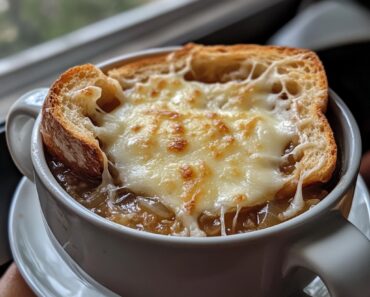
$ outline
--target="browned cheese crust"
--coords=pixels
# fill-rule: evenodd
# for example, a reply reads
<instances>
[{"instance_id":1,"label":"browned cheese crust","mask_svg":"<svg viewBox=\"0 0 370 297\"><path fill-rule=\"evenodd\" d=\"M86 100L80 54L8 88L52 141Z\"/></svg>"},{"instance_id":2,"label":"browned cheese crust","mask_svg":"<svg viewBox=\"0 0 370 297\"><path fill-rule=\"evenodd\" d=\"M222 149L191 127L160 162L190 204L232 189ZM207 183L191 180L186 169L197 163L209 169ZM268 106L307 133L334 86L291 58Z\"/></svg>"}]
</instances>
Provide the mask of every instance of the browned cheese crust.
<instances>
[{"instance_id":1,"label":"browned cheese crust","mask_svg":"<svg viewBox=\"0 0 370 297\"><path fill-rule=\"evenodd\" d=\"M272 62L289 57L293 58L286 63L278 66L277 71L289 75L290 82L285 86L289 93L302 92L314 89L315 96L301 96L298 107L299 113L303 116L308 115L312 120L309 124L300 128L301 132L308 136L309 142L314 142L319 135L324 135L326 142L325 148L320 150L308 147L297 162L308 172L315 167L319 159L325 158L320 170L315 170L305 177L304 186L315 183L328 181L331 177L336 165L337 149L332 130L324 114L327 108L328 92L328 85L324 69L319 59L315 53L309 50L272 46L246 45L222 46L204 46L192 44L188 44L171 55L165 54L138 60L121 66L108 72L108 76L117 80L123 89L131 87L133 78L137 81L145 81L153 74L168 73L172 64L176 71L184 68L188 57L191 55L191 71L186 74L186 79L199 81L207 83L224 82L245 79L249 74L253 78L259 77ZM106 79L105 75L92 65L83 65L68 70L52 85L43 107L42 134L45 145L49 152L70 166L76 171L91 177L99 177L103 169L103 156L98 142L90 131L82 129L76 129L78 123L72 123L63 109L65 104L74 104L66 102L65 92L76 89L80 89L89 85L95 85L98 80ZM285 196L295 190L299 175L299 166L291 173L296 177L293 182L287 183L280 192L281 196ZM257 62L257 66L238 71L241 66L246 60ZM280 86L273 86L271 92L275 88Z\"/></svg>"},{"instance_id":2,"label":"browned cheese crust","mask_svg":"<svg viewBox=\"0 0 370 297\"><path fill-rule=\"evenodd\" d=\"M321 182L327 182L331 177L336 165L337 149L333 133L325 116L328 98L328 85L326 75L322 64L316 54L311 50L273 46L245 45L223 46L204 46L193 44L188 44L178 51L169 59L167 55L158 56L151 58L147 58L131 63L110 71L108 75L118 80L123 88L131 87L126 82L135 77L145 82L153 73L166 73L170 72L168 60L175 61L176 70L184 67L188 56L192 53L191 67L192 71L186 75L186 79L199 81L207 83L225 82L235 79L244 79L250 74L248 70L253 72L252 77L256 78L261 75L271 62L290 56L299 58L279 67L278 72L289 74L292 84L286 88L291 88L293 94L297 86L302 90L314 88L316 94L314 98L310 97L303 98L299 106L299 112L303 115L309 114L313 122L300 130L309 136L310 140L314 142L319 133L325 135L326 145L325 150L319 150L307 147L301 159L297 160L308 171L316 166L319 159L324 157L325 161L320 170L314 171L304 178L303 186ZM298 168L293 173L296 177L293 181L286 184L280 192L278 196L285 197L295 191L300 174ZM239 77L234 74L246 60L259 62L255 69L247 69L246 73L241 72Z\"/></svg>"}]
</instances>

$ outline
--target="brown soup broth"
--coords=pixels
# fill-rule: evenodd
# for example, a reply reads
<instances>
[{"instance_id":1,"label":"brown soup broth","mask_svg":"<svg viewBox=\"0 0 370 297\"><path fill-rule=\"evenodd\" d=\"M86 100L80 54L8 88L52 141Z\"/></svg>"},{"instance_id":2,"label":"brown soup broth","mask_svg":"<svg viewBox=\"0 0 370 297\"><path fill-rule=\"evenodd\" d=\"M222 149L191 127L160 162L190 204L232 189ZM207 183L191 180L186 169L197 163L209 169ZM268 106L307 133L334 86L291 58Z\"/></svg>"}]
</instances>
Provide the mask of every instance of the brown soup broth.
<instances>
[{"instance_id":1,"label":"brown soup broth","mask_svg":"<svg viewBox=\"0 0 370 297\"><path fill-rule=\"evenodd\" d=\"M99 188L100 181L91 180L78 176L70 169L61 162L51 156L47 156L47 162L52 173L58 182L74 199L93 212L100 216L117 223L135 229L165 235L175 235L180 234L184 229L182 223L178 220L173 212L160 203L158 198L133 193L127 188L122 188L114 189L116 195L109 195L109 191L100 192L96 190ZM266 228L276 225L285 220L278 216L288 208L293 197L271 201L263 205L245 208L240 209L236 217L236 210L225 214L224 218L225 230L227 235L243 233ZM306 211L315 205L328 194L328 185L316 185L303 189L303 195L305 206L298 215ZM209 236L221 236L221 217L204 213L199 216L198 221L199 227Z\"/></svg>"}]
</instances>

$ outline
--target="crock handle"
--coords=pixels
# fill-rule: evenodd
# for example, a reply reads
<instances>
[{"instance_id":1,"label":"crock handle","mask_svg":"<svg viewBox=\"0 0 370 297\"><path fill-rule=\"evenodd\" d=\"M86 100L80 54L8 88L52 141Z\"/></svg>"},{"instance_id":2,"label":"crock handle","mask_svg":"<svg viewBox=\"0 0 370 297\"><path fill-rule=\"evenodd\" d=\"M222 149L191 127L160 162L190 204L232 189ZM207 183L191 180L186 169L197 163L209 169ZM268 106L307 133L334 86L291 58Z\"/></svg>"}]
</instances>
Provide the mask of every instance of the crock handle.
<instances>
[{"instance_id":1,"label":"crock handle","mask_svg":"<svg viewBox=\"0 0 370 297\"><path fill-rule=\"evenodd\" d=\"M11 107L6 122L6 135L7 143L10 153L15 164L22 173L32 181L34 180L31 157L31 136L34 122L38 115L45 97L47 96L48 89L44 88L40 88L29 92L20 97Z\"/></svg>"},{"instance_id":2,"label":"crock handle","mask_svg":"<svg viewBox=\"0 0 370 297\"><path fill-rule=\"evenodd\" d=\"M313 235L299 241L292 246L288 253L286 262L283 268L284 275L286 275L293 269L299 267L303 267L320 276L330 292L331 297L361 297L370 296L370 241L354 226L338 213L334 212L326 221L322 222L320 230L313 230Z\"/></svg>"}]
</instances>

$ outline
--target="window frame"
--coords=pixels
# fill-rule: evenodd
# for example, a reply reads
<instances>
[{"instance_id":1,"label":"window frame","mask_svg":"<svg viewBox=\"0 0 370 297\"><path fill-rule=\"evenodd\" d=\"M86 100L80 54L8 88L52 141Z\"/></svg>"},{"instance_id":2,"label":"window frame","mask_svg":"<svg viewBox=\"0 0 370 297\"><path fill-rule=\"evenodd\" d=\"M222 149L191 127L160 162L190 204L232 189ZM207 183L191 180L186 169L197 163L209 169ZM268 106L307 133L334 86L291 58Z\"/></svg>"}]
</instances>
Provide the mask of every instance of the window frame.
<instances>
[{"instance_id":1,"label":"window frame","mask_svg":"<svg viewBox=\"0 0 370 297\"><path fill-rule=\"evenodd\" d=\"M13 101L23 93L33 88L48 85L56 78L57 74L74 65L88 62L97 63L122 54L148 48L181 44L189 40L195 40L223 28L228 25L262 12L266 9L278 5L283 2L297 2L297 0L157 0L97 22L55 39L30 48L12 56L0 60L0 119L0 123L4 120L7 112Z\"/></svg>"}]
</instances>

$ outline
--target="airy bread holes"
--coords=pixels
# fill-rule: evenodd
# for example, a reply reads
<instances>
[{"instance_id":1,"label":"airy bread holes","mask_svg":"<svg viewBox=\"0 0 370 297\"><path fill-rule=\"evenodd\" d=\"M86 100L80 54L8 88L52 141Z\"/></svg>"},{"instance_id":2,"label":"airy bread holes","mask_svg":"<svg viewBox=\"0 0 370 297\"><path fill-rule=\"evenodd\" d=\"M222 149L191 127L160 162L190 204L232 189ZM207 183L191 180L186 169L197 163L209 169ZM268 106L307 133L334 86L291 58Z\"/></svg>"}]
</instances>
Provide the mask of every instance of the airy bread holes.
<instances>
[{"instance_id":1,"label":"airy bread holes","mask_svg":"<svg viewBox=\"0 0 370 297\"><path fill-rule=\"evenodd\" d=\"M102 110L108 113L109 113L115 109L120 105L120 101L115 97L111 96L106 96L102 95L101 98L98 99L96 103Z\"/></svg>"},{"instance_id":2,"label":"airy bread holes","mask_svg":"<svg viewBox=\"0 0 370 297\"><path fill-rule=\"evenodd\" d=\"M282 85L280 81L275 81L277 82L274 82L271 88L271 92L274 94L279 94L282 90Z\"/></svg>"},{"instance_id":3,"label":"airy bread holes","mask_svg":"<svg viewBox=\"0 0 370 297\"><path fill-rule=\"evenodd\" d=\"M206 65L193 65L193 68L185 74L184 79L187 81L198 81L198 82L211 84L212 83L225 83L231 80L239 80L247 78L246 72L249 74L248 68L247 71L241 71L239 63L228 63L220 64L215 67L211 68Z\"/></svg>"},{"instance_id":4,"label":"airy bread holes","mask_svg":"<svg viewBox=\"0 0 370 297\"><path fill-rule=\"evenodd\" d=\"M296 82L292 80L289 80L285 82L285 86L288 93L294 96L298 95L299 94L301 90L300 87L297 82Z\"/></svg>"},{"instance_id":5,"label":"airy bread holes","mask_svg":"<svg viewBox=\"0 0 370 297\"><path fill-rule=\"evenodd\" d=\"M231 80L240 80L245 78L246 77L240 70L240 65L238 62L237 64L233 64L225 65L219 70L221 70L220 73L219 82L223 82L223 83L227 82Z\"/></svg>"},{"instance_id":6,"label":"airy bread holes","mask_svg":"<svg viewBox=\"0 0 370 297\"><path fill-rule=\"evenodd\" d=\"M252 64L248 63L243 65L240 67L240 72L243 76L243 79L247 78L250 74L252 70L253 67Z\"/></svg>"},{"instance_id":7,"label":"airy bread holes","mask_svg":"<svg viewBox=\"0 0 370 297\"><path fill-rule=\"evenodd\" d=\"M196 66L194 66L191 70L186 73L185 72L184 79L187 81L197 81L207 83L211 83L210 79L208 77L207 68L203 66L194 67Z\"/></svg>"},{"instance_id":8,"label":"airy bread holes","mask_svg":"<svg viewBox=\"0 0 370 297\"><path fill-rule=\"evenodd\" d=\"M283 100L287 100L289 98L287 93L285 92L281 93L281 95L280 93L279 98Z\"/></svg>"},{"instance_id":9,"label":"airy bread holes","mask_svg":"<svg viewBox=\"0 0 370 297\"><path fill-rule=\"evenodd\" d=\"M115 94L115 90L114 90L112 85L109 85L106 81L100 80L96 82L96 86L101 88L101 96L96 102L96 103L104 112L108 113L112 111L118 107L121 103L118 98L116 98Z\"/></svg>"},{"instance_id":10,"label":"airy bread holes","mask_svg":"<svg viewBox=\"0 0 370 297\"><path fill-rule=\"evenodd\" d=\"M300 61L293 61L295 62L291 62L286 65L289 67L295 69L303 67L305 64L304 62Z\"/></svg>"},{"instance_id":11,"label":"airy bread holes","mask_svg":"<svg viewBox=\"0 0 370 297\"><path fill-rule=\"evenodd\" d=\"M234 64L230 64L222 65L222 67L220 69L220 74L222 75L234 72L239 71L240 67L240 64L238 63Z\"/></svg>"},{"instance_id":12,"label":"airy bread holes","mask_svg":"<svg viewBox=\"0 0 370 297\"><path fill-rule=\"evenodd\" d=\"M278 68L277 66L277 70L278 74L284 74L288 73L287 69L283 66L279 66Z\"/></svg>"},{"instance_id":13,"label":"airy bread holes","mask_svg":"<svg viewBox=\"0 0 370 297\"><path fill-rule=\"evenodd\" d=\"M221 80L221 82L235 81L242 81L248 78L251 72L253 66L249 63L245 64L242 64L239 68L239 66L234 69L228 69L228 72L225 72L222 77Z\"/></svg>"},{"instance_id":14,"label":"airy bread holes","mask_svg":"<svg viewBox=\"0 0 370 297\"><path fill-rule=\"evenodd\" d=\"M311 82L307 82L305 85L305 89L308 90L312 89L313 88L313 84Z\"/></svg>"},{"instance_id":15,"label":"airy bread holes","mask_svg":"<svg viewBox=\"0 0 370 297\"><path fill-rule=\"evenodd\" d=\"M256 79L258 78L266 71L267 67L265 65L261 64L257 64L254 69L251 77L252 79Z\"/></svg>"}]
</instances>

